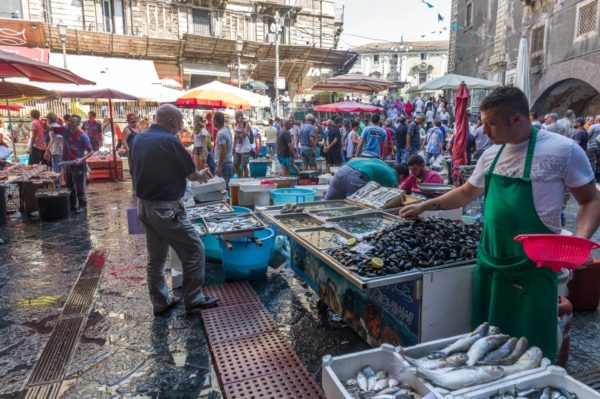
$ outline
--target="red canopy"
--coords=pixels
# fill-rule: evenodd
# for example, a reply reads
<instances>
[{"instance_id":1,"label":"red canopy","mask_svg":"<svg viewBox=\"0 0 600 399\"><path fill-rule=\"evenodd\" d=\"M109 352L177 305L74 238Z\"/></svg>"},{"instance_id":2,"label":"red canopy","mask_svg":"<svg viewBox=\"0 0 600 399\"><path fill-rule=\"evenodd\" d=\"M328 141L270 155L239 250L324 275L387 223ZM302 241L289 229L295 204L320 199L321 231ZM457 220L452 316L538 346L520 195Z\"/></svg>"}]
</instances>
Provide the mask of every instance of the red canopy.
<instances>
[{"instance_id":1,"label":"red canopy","mask_svg":"<svg viewBox=\"0 0 600 399\"><path fill-rule=\"evenodd\" d=\"M5 110L9 109L11 111L18 111L24 107L19 105L13 104L9 104L8 106L5 104L0 104L0 110Z\"/></svg>"},{"instance_id":2,"label":"red canopy","mask_svg":"<svg viewBox=\"0 0 600 399\"><path fill-rule=\"evenodd\" d=\"M468 164L466 152L468 143L469 125L468 112L467 114L468 103L470 96L469 92L465 83L463 81L458 89L455 96L455 127L454 144L452 149L453 159L453 166L455 167ZM457 178L453 180L458 182L458 173L453 170L453 175Z\"/></svg>"},{"instance_id":3,"label":"red canopy","mask_svg":"<svg viewBox=\"0 0 600 399\"><path fill-rule=\"evenodd\" d=\"M364 112L373 113L379 113L383 112L383 108L373 106L356 102L350 101L345 101L343 102L333 103L314 107L314 111L325 112L355 113L360 113Z\"/></svg>"},{"instance_id":4,"label":"red canopy","mask_svg":"<svg viewBox=\"0 0 600 399\"><path fill-rule=\"evenodd\" d=\"M79 76L68 70L39 62L16 54L0 50L0 78L23 77L27 78L31 81L43 82L62 83L87 84L96 84Z\"/></svg>"}]
</instances>

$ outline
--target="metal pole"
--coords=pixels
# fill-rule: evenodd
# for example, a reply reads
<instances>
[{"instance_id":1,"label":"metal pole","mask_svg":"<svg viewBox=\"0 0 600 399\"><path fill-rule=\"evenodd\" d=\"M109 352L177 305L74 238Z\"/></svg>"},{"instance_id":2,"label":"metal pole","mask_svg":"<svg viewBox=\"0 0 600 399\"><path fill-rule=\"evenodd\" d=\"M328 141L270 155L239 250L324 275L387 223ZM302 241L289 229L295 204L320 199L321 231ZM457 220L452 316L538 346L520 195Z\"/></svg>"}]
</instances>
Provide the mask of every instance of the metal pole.
<instances>
[{"instance_id":1,"label":"metal pole","mask_svg":"<svg viewBox=\"0 0 600 399\"><path fill-rule=\"evenodd\" d=\"M275 48L275 90L276 112L276 116L280 116L279 90L278 88L279 74L279 54L280 34L281 24L280 17L278 12L276 12L275 17L275 22L276 30L275 35L276 39Z\"/></svg>"},{"instance_id":2,"label":"metal pole","mask_svg":"<svg viewBox=\"0 0 600 399\"><path fill-rule=\"evenodd\" d=\"M238 88L241 88L241 53L238 53L237 56L237 72Z\"/></svg>"},{"instance_id":3,"label":"metal pole","mask_svg":"<svg viewBox=\"0 0 600 399\"><path fill-rule=\"evenodd\" d=\"M109 106L109 121L111 129L111 139L113 159L114 177L114 181L118 181L117 164L116 155L115 136L113 120L113 111L112 100L109 96L108 100Z\"/></svg>"},{"instance_id":4,"label":"metal pole","mask_svg":"<svg viewBox=\"0 0 600 399\"><path fill-rule=\"evenodd\" d=\"M67 69L67 65L66 48L66 38L61 38L62 45L63 59L63 65L65 69Z\"/></svg>"}]
</instances>

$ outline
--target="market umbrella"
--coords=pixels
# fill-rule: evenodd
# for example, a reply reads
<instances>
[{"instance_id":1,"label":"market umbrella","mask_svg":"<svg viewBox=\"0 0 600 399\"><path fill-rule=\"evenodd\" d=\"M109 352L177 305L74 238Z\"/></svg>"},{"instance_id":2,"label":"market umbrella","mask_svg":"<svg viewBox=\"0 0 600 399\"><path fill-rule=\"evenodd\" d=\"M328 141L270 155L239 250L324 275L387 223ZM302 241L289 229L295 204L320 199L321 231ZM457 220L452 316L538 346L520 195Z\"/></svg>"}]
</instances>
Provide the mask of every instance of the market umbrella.
<instances>
[{"instance_id":1,"label":"market umbrella","mask_svg":"<svg viewBox=\"0 0 600 399\"><path fill-rule=\"evenodd\" d=\"M250 90L268 90L269 87L264 83L263 82L251 80L252 81L249 81L243 85L242 86L243 89Z\"/></svg>"},{"instance_id":2,"label":"market umbrella","mask_svg":"<svg viewBox=\"0 0 600 399\"><path fill-rule=\"evenodd\" d=\"M383 112L383 108L373 106L356 102L350 101L345 101L325 105L321 105L314 107L314 111L323 112L357 113L368 112L371 113L379 113Z\"/></svg>"},{"instance_id":3,"label":"market umbrella","mask_svg":"<svg viewBox=\"0 0 600 399\"><path fill-rule=\"evenodd\" d=\"M520 39L517 63L515 82L515 86L521 89L525 94L528 100L530 100L530 63L529 56L528 41L527 37L523 37Z\"/></svg>"},{"instance_id":4,"label":"market umbrella","mask_svg":"<svg viewBox=\"0 0 600 399\"><path fill-rule=\"evenodd\" d=\"M457 90L463 82L472 89L491 89L501 85L499 82L481 79L467 76L452 74L447 74L439 78L431 80L421 84L414 90L415 92L422 91L449 90Z\"/></svg>"},{"instance_id":5,"label":"market umbrella","mask_svg":"<svg viewBox=\"0 0 600 399\"><path fill-rule=\"evenodd\" d=\"M377 92L388 89L396 84L392 82L380 79L374 78L359 74L347 74L345 75L341 75L330 78L316 84L312 88L312 90L320 90L339 91L363 93L370 93Z\"/></svg>"},{"instance_id":6,"label":"market umbrella","mask_svg":"<svg viewBox=\"0 0 600 399\"><path fill-rule=\"evenodd\" d=\"M62 97L96 99L104 99L108 100L109 116L109 121L111 128L111 142L113 158L114 175L115 181L117 178L117 164L116 155L115 136L113 118L113 108L112 101L115 100L136 101L140 98L109 88L100 88L95 90L71 91L60 91L59 93Z\"/></svg>"},{"instance_id":7,"label":"market umbrella","mask_svg":"<svg viewBox=\"0 0 600 399\"><path fill-rule=\"evenodd\" d=\"M215 81L208 84L194 88L186 92L174 102L178 107L189 108L204 107L217 108L249 109L251 106L250 102L242 97L231 89L224 86L231 86L220 82Z\"/></svg>"},{"instance_id":8,"label":"market umbrella","mask_svg":"<svg viewBox=\"0 0 600 399\"><path fill-rule=\"evenodd\" d=\"M468 111L468 104L470 96L467 86L464 82L458 87L455 97L455 125L454 144L452 150L453 163L454 168L463 165L467 165L467 158L466 151L468 143L469 126ZM453 169L452 173L458 178L458 173ZM453 181L457 182L459 179L457 178Z\"/></svg>"},{"instance_id":9,"label":"market umbrella","mask_svg":"<svg viewBox=\"0 0 600 399\"><path fill-rule=\"evenodd\" d=\"M66 69L61 68L42 63L7 51L0 50L0 78L24 77L29 79L30 81L60 83L89 84L95 83L79 76Z\"/></svg>"},{"instance_id":10,"label":"market umbrella","mask_svg":"<svg viewBox=\"0 0 600 399\"><path fill-rule=\"evenodd\" d=\"M6 82L3 77L0 83L0 98L5 99L4 109L7 109L9 124L9 133L12 139L12 121L10 111L14 105L9 104L10 101L25 101L36 98L42 98L56 96L53 92L33 86L25 84L12 82ZM12 140L13 145L13 159L17 159L16 145L15 140Z\"/></svg>"}]
</instances>

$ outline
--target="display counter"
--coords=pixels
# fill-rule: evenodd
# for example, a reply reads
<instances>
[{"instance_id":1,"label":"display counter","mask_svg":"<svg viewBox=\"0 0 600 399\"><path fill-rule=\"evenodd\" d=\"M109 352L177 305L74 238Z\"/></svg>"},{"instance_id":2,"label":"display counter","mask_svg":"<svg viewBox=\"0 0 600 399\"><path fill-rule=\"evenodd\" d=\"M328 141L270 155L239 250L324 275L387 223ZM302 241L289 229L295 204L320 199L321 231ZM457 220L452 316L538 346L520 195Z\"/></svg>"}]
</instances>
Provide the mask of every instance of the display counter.
<instances>
[{"instance_id":1,"label":"display counter","mask_svg":"<svg viewBox=\"0 0 600 399\"><path fill-rule=\"evenodd\" d=\"M373 209L358 206L348 201L320 201L302 204L303 217L310 217L295 226L289 222L290 216L281 213L282 207L275 206L258 208L258 213L277 229L278 233L287 236L290 242L291 267L319 295L321 300L343 319L371 345L376 346L385 343L407 346L434 339L455 335L470 330L472 271L476 262L471 259L458 262L450 262L434 267L422 267L415 265L411 270L378 276L364 276L352 271L333 257L329 251L315 245L307 236L311 231L331 229L340 231L345 238L349 234L358 240L358 245L362 244L360 235L349 233L335 222L341 218L335 214L343 214L345 209L353 209L350 216L354 219L360 219L362 215L373 213ZM397 216L385 214L393 222L403 222Z\"/></svg>"}]
</instances>

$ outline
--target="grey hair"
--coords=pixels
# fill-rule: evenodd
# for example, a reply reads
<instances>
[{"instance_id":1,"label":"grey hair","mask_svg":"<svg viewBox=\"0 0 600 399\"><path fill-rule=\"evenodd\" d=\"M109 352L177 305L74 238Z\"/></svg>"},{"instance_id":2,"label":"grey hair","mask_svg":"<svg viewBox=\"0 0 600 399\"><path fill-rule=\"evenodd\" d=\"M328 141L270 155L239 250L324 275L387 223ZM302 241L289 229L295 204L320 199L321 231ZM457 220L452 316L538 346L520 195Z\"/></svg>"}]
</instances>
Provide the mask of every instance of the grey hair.
<instances>
[{"instance_id":1,"label":"grey hair","mask_svg":"<svg viewBox=\"0 0 600 399\"><path fill-rule=\"evenodd\" d=\"M315 119L314 115L309 113L305 117L306 121L309 121L314 122L315 120Z\"/></svg>"}]
</instances>

